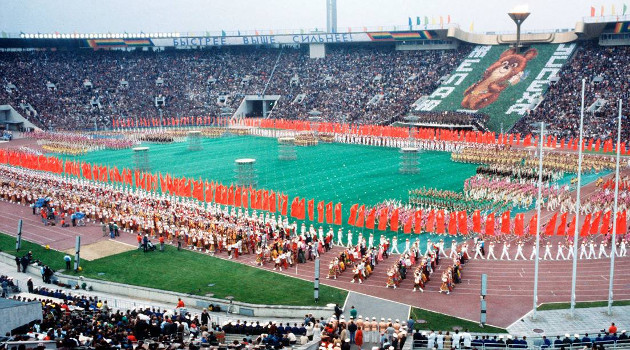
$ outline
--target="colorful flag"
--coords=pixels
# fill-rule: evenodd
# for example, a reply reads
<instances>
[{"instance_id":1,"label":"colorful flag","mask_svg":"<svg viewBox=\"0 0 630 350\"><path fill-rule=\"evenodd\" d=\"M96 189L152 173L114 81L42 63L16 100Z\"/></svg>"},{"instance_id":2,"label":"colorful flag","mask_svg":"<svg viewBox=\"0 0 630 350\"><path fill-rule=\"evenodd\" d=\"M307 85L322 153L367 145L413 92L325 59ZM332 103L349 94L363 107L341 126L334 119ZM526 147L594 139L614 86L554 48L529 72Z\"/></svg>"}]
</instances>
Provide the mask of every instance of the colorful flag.
<instances>
[{"instance_id":1,"label":"colorful flag","mask_svg":"<svg viewBox=\"0 0 630 350\"><path fill-rule=\"evenodd\" d=\"M333 222L333 204L334 203L330 202L326 204L326 223L328 224L332 224Z\"/></svg>"},{"instance_id":2,"label":"colorful flag","mask_svg":"<svg viewBox=\"0 0 630 350\"><path fill-rule=\"evenodd\" d=\"M464 235L468 234L468 220L467 213L464 209L464 211L460 211L458 214L458 227L459 233Z\"/></svg>"},{"instance_id":3,"label":"colorful flag","mask_svg":"<svg viewBox=\"0 0 630 350\"><path fill-rule=\"evenodd\" d=\"M515 235L520 236L524 234L524 213L520 213L515 216L514 225L514 231Z\"/></svg>"},{"instance_id":4,"label":"colorful flag","mask_svg":"<svg viewBox=\"0 0 630 350\"><path fill-rule=\"evenodd\" d=\"M473 213L472 219L473 223L473 232L476 233L481 233L481 219L480 210L475 210Z\"/></svg>"},{"instance_id":5,"label":"colorful flag","mask_svg":"<svg viewBox=\"0 0 630 350\"><path fill-rule=\"evenodd\" d=\"M399 228L399 210L397 207L392 213L390 220L390 230L394 232L397 232Z\"/></svg>"},{"instance_id":6,"label":"colorful flag","mask_svg":"<svg viewBox=\"0 0 630 350\"><path fill-rule=\"evenodd\" d=\"M590 15L591 17L595 17L596 11L595 7L593 6L591 6L590 9Z\"/></svg>"},{"instance_id":7,"label":"colorful flag","mask_svg":"<svg viewBox=\"0 0 630 350\"><path fill-rule=\"evenodd\" d=\"M427 218L426 229L427 232L432 233L434 232L435 213L433 210L432 210L430 210L430 211Z\"/></svg>"},{"instance_id":8,"label":"colorful flag","mask_svg":"<svg viewBox=\"0 0 630 350\"><path fill-rule=\"evenodd\" d=\"M337 225L342 225L342 205L341 203L337 203L335 206L334 220L334 224Z\"/></svg>"},{"instance_id":9,"label":"colorful flag","mask_svg":"<svg viewBox=\"0 0 630 350\"><path fill-rule=\"evenodd\" d=\"M378 230L383 231L385 231L387 227L388 217L388 208L383 208L380 213L379 216Z\"/></svg>"},{"instance_id":10,"label":"colorful flag","mask_svg":"<svg viewBox=\"0 0 630 350\"><path fill-rule=\"evenodd\" d=\"M503 213L501 217L501 233L505 234L509 234L510 232L510 211L507 211Z\"/></svg>"},{"instance_id":11,"label":"colorful flag","mask_svg":"<svg viewBox=\"0 0 630 350\"><path fill-rule=\"evenodd\" d=\"M567 214L566 212L561 215L560 224L556 233L556 235L557 235L561 236L566 234L566 229L568 213Z\"/></svg>"},{"instance_id":12,"label":"colorful flag","mask_svg":"<svg viewBox=\"0 0 630 350\"><path fill-rule=\"evenodd\" d=\"M348 225L354 225L356 221L356 217L358 208L358 204L355 204L351 206L350 211L350 215L348 219Z\"/></svg>"},{"instance_id":13,"label":"colorful flag","mask_svg":"<svg viewBox=\"0 0 630 350\"><path fill-rule=\"evenodd\" d=\"M358 211L357 218L354 224L357 227L362 227L364 226L365 218L365 205L362 205L359 209Z\"/></svg>"},{"instance_id":14,"label":"colorful flag","mask_svg":"<svg viewBox=\"0 0 630 350\"><path fill-rule=\"evenodd\" d=\"M607 211L603 216L602 218L602 222L601 226L600 231L601 234L604 235L608 234L610 227L610 225L611 211Z\"/></svg>"},{"instance_id":15,"label":"colorful flag","mask_svg":"<svg viewBox=\"0 0 630 350\"><path fill-rule=\"evenodd\" d=\"M552 217L547 224L545 228L545 234L548 236L553 236L556 228L556 225L558 213L556 211Z\"/></svg>"},{"instance_id":16,"label":"colorful flag","mask_svg":"<svg viewBox=\"0 0 630 350\"><path fill-rule=\"evenodd\" d=\"M368 229L374 229L376 212L376 208L372 208L368 214L365 226Z\"/></svg>"},{"instance_id":17,"label":"colorful flag","mask_svg":"<svg viewBox=\"0 0 630 350\"><path fill-rule=\"evenodd\" d=\"M587 237L590 231L590 227L591 215L590 213L586 215L585 219L580 231L580 236L582 237Z\"/></svg>"},{"instance_id":18,"label":"colorful flag","mask_svg":"<svg viewBox=\"0 0 630 350\"><path fill-rule=\"evenodd\" d=\"M591 223L590 229L589 231L591 235L597 234L599 230L599 223L601 216L601 211L598 211L593 219Z\"/></svg>"},{"instance_id":19,"label":"colorful flag","mask_svg":"<svg viewBox=\"0 0 630 350\"><path fill-rule=\"evenodd\" d=\"M413 215L409 215L403 227L403 231L405 234L409 234L411 233L414 216Z\"/></svg>"},{"instance_id":20,"label":"colorful flag","mask_svg":"<svg viewBox=\"0 0 630 350\"><path fill-rule=\"evenodd\" d=\"M440 234L444 234L445 232L445 217L444 210L439 210L436 215L436 219L437 233Z\"/></svg>"},{"instance_id":21,"label":"colorful flag","mask_svg":"<svg viewBox=\"0 0 630 350\"><path fill-rule=\"evenodd\" d=\"M531 218L529 224L529 234L532 235L536 235L537 231L538 218L536 213Z\"/></svg>"},{"instance_id":22,"label":"colorful flag","mask_svg":"<svg viewBox=\"0 0 630 350\"><path fill-rule=\"evenodd\" d=\"M422 230L422 212L421 210L417 210L414 215L415 220L414 225L414 233L416 234L420 234Z\"/></svg>"},{"instance_id":23,"label":"colorful flag","mask_svg":"<svg viewBox=\"0 0 630 350\"><path fill-rule=\"evenodd\" d=\"M493 236L495 231L495 215L494 213L490 213L486 218L485 229L485 234L488 236Z\"/></svg>"},{"instance_id":24,"label":"colorful flag","mask_svg":"<svg viewBox=\"0 0 630 350\"><path fill-rule=\"evenodd\" d=\"M457 213L455 212L451 212L449 216L448 227L448 233L451 235L456 235L457 233Z\"/></svg>"},{"instance_id":25,"label":"colorful flag","mask_svg":"<svg viewBox=\"0 0 630 350\"><path fill-rule=\"evenodd\" d=\"M319 223L323 223L324 219L324 209L325 205L324 201L320 201L317 206L318 216L318 221Z\"/></svg>"},{"instance_id":26,"label":"colorful flag","mask_svg":"<svg viewBox=\"0 0 630 350\"><path fill-rule=\"evenodd\" d=\"M308 216L310 221L314 221L314 199L312 199L308 201Z\"/></svg>"}]
</instances>

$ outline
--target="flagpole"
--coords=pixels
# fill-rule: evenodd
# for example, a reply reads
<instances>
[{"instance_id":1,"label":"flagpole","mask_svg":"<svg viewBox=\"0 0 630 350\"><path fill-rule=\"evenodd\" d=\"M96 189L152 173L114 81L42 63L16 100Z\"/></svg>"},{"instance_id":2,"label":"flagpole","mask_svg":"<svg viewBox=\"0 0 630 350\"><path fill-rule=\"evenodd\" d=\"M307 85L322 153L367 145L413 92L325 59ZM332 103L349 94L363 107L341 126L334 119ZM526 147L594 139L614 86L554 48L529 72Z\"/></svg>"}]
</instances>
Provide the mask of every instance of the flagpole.
<instances>
[{"instance_id":1,"label":"flagpole","mask_svg":"<svg viewBox=\"0 0 630 350\"><path fill-rule=\"evenodd\" d=\"M579 133L578 154L578 176L576 194L575 217L576 222L574 234L573 249L572 279L571 292L571 303L570 312L572 318L575 314L575 308L576 298L575 291L576 289L577 267L579 231L579 220L580 202L581 184L582 162L583 127L584 111L585 87L585 79L582 79L581 104Z\"/></svg>"},{"instance_id":2,"label":"flagpole","mask_svg":"<svg viewBox=\"0 0 630 350\"><path fill-rule=\"evenodd\" d=\"M538 282L539 266L539 250L540 242L541 220L542 192L542 183L543 161L543 150L544 128L544 124L542 121L540 124L539 149L539 165L538 188L537 213L536 237L535 252L536 250L535 259L534 286L533 305L533 312L532 319L536 321L537 305Z\"/></svg>"},{"instance_id":3,"label":"flagpole","mask_svg":"<svg viewBox=\"0 0 630 350\"><path fill-rule=\"evenodd\" d=\"M613 283L616 249L616 224L618 205L620 166L620 144L621 130L622 108L622 100L619 98L619 115L618 119L617 142L616 164L615 185L614 197L612 237L611 243L610 264L609 286L608 301L608 315L612 316L613 296Z\"/></svg>"}]
</instances>

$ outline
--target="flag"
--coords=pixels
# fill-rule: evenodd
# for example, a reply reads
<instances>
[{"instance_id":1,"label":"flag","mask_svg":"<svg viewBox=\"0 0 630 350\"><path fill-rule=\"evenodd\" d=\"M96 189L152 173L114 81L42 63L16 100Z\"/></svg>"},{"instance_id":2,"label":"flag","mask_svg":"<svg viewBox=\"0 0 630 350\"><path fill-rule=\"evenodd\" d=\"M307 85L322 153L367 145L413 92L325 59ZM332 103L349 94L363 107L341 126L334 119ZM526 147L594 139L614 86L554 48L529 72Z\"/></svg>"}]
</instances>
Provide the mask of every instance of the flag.
<instances>
[{"instance_id":1,"label":"flag","mask_svg":"<svg viewBox=\"0 0 630 350\"><path fill-rule=\"evenodd\" d=\"M326 214L326 223L328 224L332 224L333 222L333 204L334 203L331 202L327 203L325 208Z\"/></svg>"},{"instance_id":2,"label":"flag","mask_svg":"<svg viewBox=\"0 0 630 350\"><path fill-rule=\"evenodd\" d=\"M417 210L414 214L415 221L414 224L414 233L416 234L420 234L422 230L422 212L421 210Z\"/></svg>"},{"instance_id":3,"label":"flag","mask_svg":"<svg viewBox=\"0 0 630 350\"><path fill-rule=\"evenodd\" d=\"M383 231L385 231L387 227L388 215L388 208L383 208L380 213L379 216L378 230Z\"/></svg>"},{"instance_id":4,"label":"flag","mask_svg":"<svg viewBox=\"0 0 630 350\"><path fill-rule=\"evenodd\" d=\"M485 234L488 236L492 236L494 235L495 227L495 215L494 213L490 213L486 218L485 229Z\"/></svg>"},{"instance_id":5,"label":"flag","mask_svg":"<svg viewBox=\"0 0 630 350\"><path fill-rule=\"evenodd\" d=\"M529 234L532 235L536 235L537 231L538 218L536 213L531 218L529 224Z\"/></svg>"},{"instance_id":6,"label":"flag","mask_svg":"<svg viewBox=\"0 0 630 350\"><path fill-rule=\"evenodd\" d=\"M556 225L558 213L556 212L548 222L545 228L545 234L548 236L553 236L556 228Z\"/></svg>"},{"instance_id":7,"label":"flag","mask_svg":"<svg viewBox=\"0 0 630 350\"><path fill-rule=\"evenodd\" d=\"M428 16L424 16L424 20L425 30L426 28L429 23Z\"/></svg>"},{"instance_id":8,"label":"flag","mask_svg":"<svg viewBox=\"0 0 630 350\"><path fill-rule=\"evenodd\" d=\"M359 208L357 218L354 224L357 227L362 227L364 226L365 218L365 206L363 205Z\"/></svg>"},{"instance_id":9,"label":"flag","mask_svg":"<svg viewBox=\"0 0 630 350\"><path fill-rule=\"evenodd\" d=\"M369 213L366 220L365 227L368 229L374 229L375 220L376 212L376 208L372 208Z\"/></svg>"},{"instance_id":10,"label":"flag","mask_svg":"<svg viewBox=\"0 0 630 350\"><path fill-rule=\"evenodd\" d=\"M437 233L440 234L444 234L445 232L445 220L444 209L443 211L442 209L438 211L436 215L436 219Z\"/></svg>"},{"instance_id":11,"label":"flag","mask_svg":"<svg viewBox=\"0 0 630 350\"><path fill-rule=\"evenodd\" d=\"M342 225L342 205L341 203L337 203L335 206L334 219L334 224L337 225Z\"/></svg>"},{"instance_id":12,"label":"flag","mask_svg":"<svg viewBox=\"0 0 630 350\"><path fill-rule=\"evenodd\" d=\"M298 217L299 207L299 199L298 197L294 197L294 198L291 205L291 211L290 213L291 217L297 218ZM255 202L255 201L256 200L252 201Z\"/></svg>"},{"instance_id":13,"label":"flag","mask_svg":"<svg viewBox=\"0 0 630 350\"><path fill-rule=\"evenodd\" d=\"M569 225L569 229L568 233L571 237L572 236L575 234L575 219L578 217L574 216Z\"/></svg>"},{"instance_id":14,"label":"flag","mask_svg":"<svg viewBox=\"0 0 630 350\"><path fill-rule=\"evenodd\" d=\"M419 27L421 25L421 21L419 16L417 16L416 19L416 23Z\"/></svg>"},{"instance_id":15,"label":"flag","mask_svg":"<svg viewBox=\"0 0 630 350\"><path fill-rule=\"evenodd\" d=\"M441 14L439 18L440 25L443 29L443 24L444 24L443 20L443 16Z\"/></svg>"},{"instance_id":16,"label":"flag","mask_svg":"<svg viewBox=\"0 0 630 350\"><path fill-rule=\"evenodd\" d=\"M435 212L432 210L430 210L430 211L427 218L426 229L427 232L432 233L434 232L434 226L435 216Z\"/></svg>"},{"instance_id":17,"label":"flag","mask_svg":"<svg viewBox=\"0 0 630 350\"><path fill-rule=\"evenodd\" d=\"M468 230L467 213L464 209L464 211L460 211L458 214L458 229L460 233L464 235L468 234Z\"/></svg>"},{"instance_id":18,"label":"flag","mask_svg":"<svg viewBox=\"0 0 630 350\"><path fill-rule=\"evenodd\" d=\"M617 235L625 235L627 230L627 220L626 215L627 211L624 211L617 214L617 224L616 222L617 228Z\"/></svg>"},{"instance_id":19,"label":"flag","mask_svg":"<svg viewBox=\"0 0 630 350\"><path fill-rule=\"evenodd\" d=\"M314 221L314 199L312 199L308 201L308 213L309 221Z\"/></svg>"},{"instance_id":20,"label":"flag","mask_svg":"<svg viewBox=\"0 0 630 350\"><path fill-rule=\"evenodd\" d=\"M520 236L524 234L524 213L520 213L515 216L514 223L514 231L515 235Z\"/></svg>"},{"instance_id":21,"label":"flag","mask_svg":"<svg viewBox=\"0 0 630 350\"><path fill-rule=\"evenodd\" d=\"M590 9L590 15L591 17L595 17L596 10L595 7L591 6ZM625 9L625 4L624 7Z\"/></svg>"},{"instance_id":22,"label":"flag","mask_svg":"<svg viewBox=\"0 0 630 350\"><path fill-rule=\"evenodd\" d=\"M626 16L625 15L627 10L627 6L624 2L623 7L622 15Z\"/></svg>"},{"instance_id":23,"label":"flag","mask_svg":"<svg viewBox=\"0 0 630 350\"><path fill-rule=\"evenodd\" d=\"M475 21L471 22L469 29L469 32L474 32L474 22Z\"/></svg>"},{"instance_id":24,"label":"flag","mask_svg":"<svg viewBox=\"0 0 630 350\"><path fill-rule=\"evenodd\" d=\"M390 230L394 232L397 232L399 228L399 210L397 207L392 213L390 220Z\"/></svg>"},{"instance_id":25,"label":"flag","mask_svg":"<svg viewBox=\"0 0 630 350\"><path fill-rule=\"evenodd\" d=\"M583 224L580 231L580 236L583 237L587 236L589 234L590 228L591 214L587 214L586 216Z\"/></svg>"},{"instance_id":26,"label":"flag","mask_svg":"<svg viewBox=\"0 0 630 350\"><path fill-rule=\"evenodd\" d=\"M348 219L348 225L354 225L356 221L356 217L358 208L358 204L354 204L353 206L352 204L350 211L350 215Z\"/></svg>"},{"instance_id":27,"label":"flag","mask_svg":"<svg viewBox=\"0 0 630 350\"><path fill-rule=\"evenodd\" d=\"M324 219L324 209L325 205L324 201L320 201L317 206L318 216L318 221L319 223L323 223Z\"/></svg>"},{"instance_id":28,"label":"flag","mask_svg":"<svg viewBox=\"0 0 630 350\"><path fill-rule=\"evenodd\" d=\"M615 5L613 3L611 6L611 15L613 15L613 17L616 13L615 9Z\"/></svg>"},{"instance_id":29,"label":"flag","mask_svg":"<svg viewBox=\"0 0 630 350\"><path fill-rule=\"evenodd\" d=\"M281 215L286 216L287 214L288 196L289 195L283 194L282 197L283 197L282 202L282 208Z\"/></svg>"},{"instance_id":30,"label":"flag","mask_svg":"<svg viewBox=\"0 0 630 350\"><path fill-rule=\"evenodd\" d=\"M224 37L226 36L226 32L223 30L221 30L221 36Z\"/></svg>"},{"instance_id":31,"label":"flag","mask_svg":"<svg viewBox=\"0 0 630 350\"><path fill-rule=\"evenodd\" d=\"M448 233L451 235L456 235L457 233L457 213L453 211L454 212L451 212L449 216L448 227Z\"/></svg>"},{"instance_id":32,"label":"flag","mask_svg":"<svg viewBox=\"0 0 630 350\"><path fill-rule=\"evenodd\" d=\"M601 216L601 211L600 211L598 212L597 212L591 223L590 229L589 231L591 235L597 234L599 230L599 223Z\"/></svg>"},{"instance_id":33,"label":"flag","mask_svg":"<svg viewBox=\"0 0 630 350\"><path fill-rule=\"evenodd\" d=\"M411 29L412 26L412 18L410 17L408 17L408 24Z\"/></svg>"},{"instance_id":34,"label":"flag","mask_svg":"<svg viewBox=\"0 0 630 350\"><path fill-rule=\"evenodd\" d=\"M556 235L557 235L561 236L566 234L566 228L568 212L567 214L566 212L561 215L560 224L556 233Z\"/></svg>"},{"instance_id":35,"label":"flag","mask_svg":"<svg viewBox=\"0 0 630 350\"><path fill-rule=\"evenodd\" d=\"M610 229L610 225L611 211L607 211L603 216L600 231L601 234L604 235L608 234L608 233Z\"/></svg>"},{"instance_id":36,"label":"flag","mask_svg":"<svg viewBox=\"0 0 630 350\"><path fill-rule=\"evenodd\" d=\"M473 232L476 233L481 233L481 219L480 210L475 210L473 213L472 219L473 223Z\"/></svg>"},{"instance_id":37,"label":"flag","mask_svg":"<svg viewBox=\"0 0 630 350\"><path fill-rule=\"evenodd\" d=\"M510 211L507 211L503 213L501 217L501 233L506 234L510 234Z\"/></svg>"},{"instance_id":38,"label":"flag","mask_svg":"<svg viewBox=\"0 0 630 350\"><path fill-rule=\"evenodd\" d=\"M604 5L601 6L600 16L602 16L603 18L604 14Z\"/></svg>"},{"instance_id":39,"label":"flag","mask_svg":"<svg viewBox=\"0 0 630 350\"><path fill-rule=\"evenodd\" d=\"M447 15L447 24L450 24L451 20L451 16L449 15Z\"/></svg>"},{"instance_id":40,"label":"flag","mask_svg":"<svg viewBox=\"0 0 630 350\"><path fill-rule=\"evenodd\" d=\"M410 214L405 222L403 229L403 232L406 234L410 234L412 229L413 219L414 221L414 216Z\"/></svg>"}]
</instances>

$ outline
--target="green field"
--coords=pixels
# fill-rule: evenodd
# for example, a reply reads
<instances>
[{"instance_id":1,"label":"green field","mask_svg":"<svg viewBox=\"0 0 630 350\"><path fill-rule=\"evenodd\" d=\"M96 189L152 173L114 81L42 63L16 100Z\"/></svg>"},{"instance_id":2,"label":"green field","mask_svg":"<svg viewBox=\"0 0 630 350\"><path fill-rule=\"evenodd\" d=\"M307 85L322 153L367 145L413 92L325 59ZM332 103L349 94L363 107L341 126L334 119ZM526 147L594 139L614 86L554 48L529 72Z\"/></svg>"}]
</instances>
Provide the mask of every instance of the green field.
<instances>
[{"instance_id":1,"label":"green field","mask_svg":"<svg viewBox=\"0 0 630 350\"><path fill-rule=\"evenodd\" d=\"M421 330L437 330L454 332L453 327L459 327L463 330L467 329L471 332L486 333L508 333L506 329L490 326L481 327L479 323L466 320L418 308L412 308L411 310L410 317L415 320L423 320L427 322L422 324L418 323L414 324L414 329Z\"/></svg>"},{"instance_id":2,"label":"green field","mask_svg":"<svg viewBox=\"0 0 630 350\"><path fill-rule=\"evenodd\" d=\"M456 191L462 191L464 180L474 175L477 165L451 162L449 152L424 151L420 153L420 174L399 174L400 153L398 149L392 148L344 144L330 144L322 143L314 147L297 147L298 160L284 161L278 159L278 143L276 139L250 136L229 136L215 139L203 138L203 151L190 152L186 142L169 144L143 144L148 147L152 172L192 178L219 181L227 185L235 182L235 160L241 158L255 158L259 188L283 192L289 196L289 202L295 196L327 202L341 202L345 226L352 205L356 203L370 206L388 199L408 201L408 190L424 187ZM114 151L106 150L93 152L79 157L64 157L96 164L129 168L134 168L132 149ZM320 226L315 216L315 227ZM430 236L423 234L422 241ZM306 221L307 227L312 222ZM329 228L324 223L324 230Z\"/></svg>"},{"instance_id":3,"label":"green field","mask_svg":"<svg viewBox=\"0 0 630 350\"><path fill-rule=\"evenodd\" d=\"M555 310L570 309L570 303L566 302L561 303L547 303L541 304L537 309L541 311L550 310ZM576 302L575 308L581 308L604 307L608 307L608 301L593 301L591 302ZM626 306L630 305L630 300L617 300L613 302L613 306Z\"/></svg>"},{"instance_id":4,"label":"green field","mask_svg":"<svg viewBox=\"0 0 630 350\"><path fill-rule=\"evenodd\" d=\"M333 303L343 304L348 291L320 284L320 303L315 304L313 297L313 283L239 264L186 250L178 251L175 247L167 246L164 253L145 253L135 250L110 256L92 261L82 260L81 265L83 269L82 275L86 277L183 293L199 295L213 294L217 298L223 298L229 295L234 296L235 300L255 304L273 304L309 306ZM20 253L15 253L15 238L4 234L0 234L0 250L13 255L23 255L30 250L35 258L57 270L65 268L64 253L45 249L39 245L24 241Z\"/></svg>"}]
</instances>

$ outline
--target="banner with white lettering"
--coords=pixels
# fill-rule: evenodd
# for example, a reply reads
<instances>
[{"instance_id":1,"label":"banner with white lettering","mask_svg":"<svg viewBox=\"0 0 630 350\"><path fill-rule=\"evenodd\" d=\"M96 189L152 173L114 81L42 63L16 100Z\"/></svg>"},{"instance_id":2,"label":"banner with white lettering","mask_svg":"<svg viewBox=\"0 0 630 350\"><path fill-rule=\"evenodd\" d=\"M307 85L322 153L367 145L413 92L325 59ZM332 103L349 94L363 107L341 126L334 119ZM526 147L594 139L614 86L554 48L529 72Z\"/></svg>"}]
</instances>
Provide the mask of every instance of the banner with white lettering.
<instances>
[{"instance_id":1,"label":"banner with white lettering","mask_svg":"<svg viewBox=\"0 0 630 350\"><path fill-rule=\"evenodd\" d=\"M548 87L551 79L556 76L563 64L567 62L576 44L557 45L553 44L539 44L523 48L517 53L506 46L476 46L462 62L431 95L415 108L416 111L451 110L481 112L490 116L486 126L494 131L507 130L529 110L535 107Z\"/></svg>"}]
</instances>

